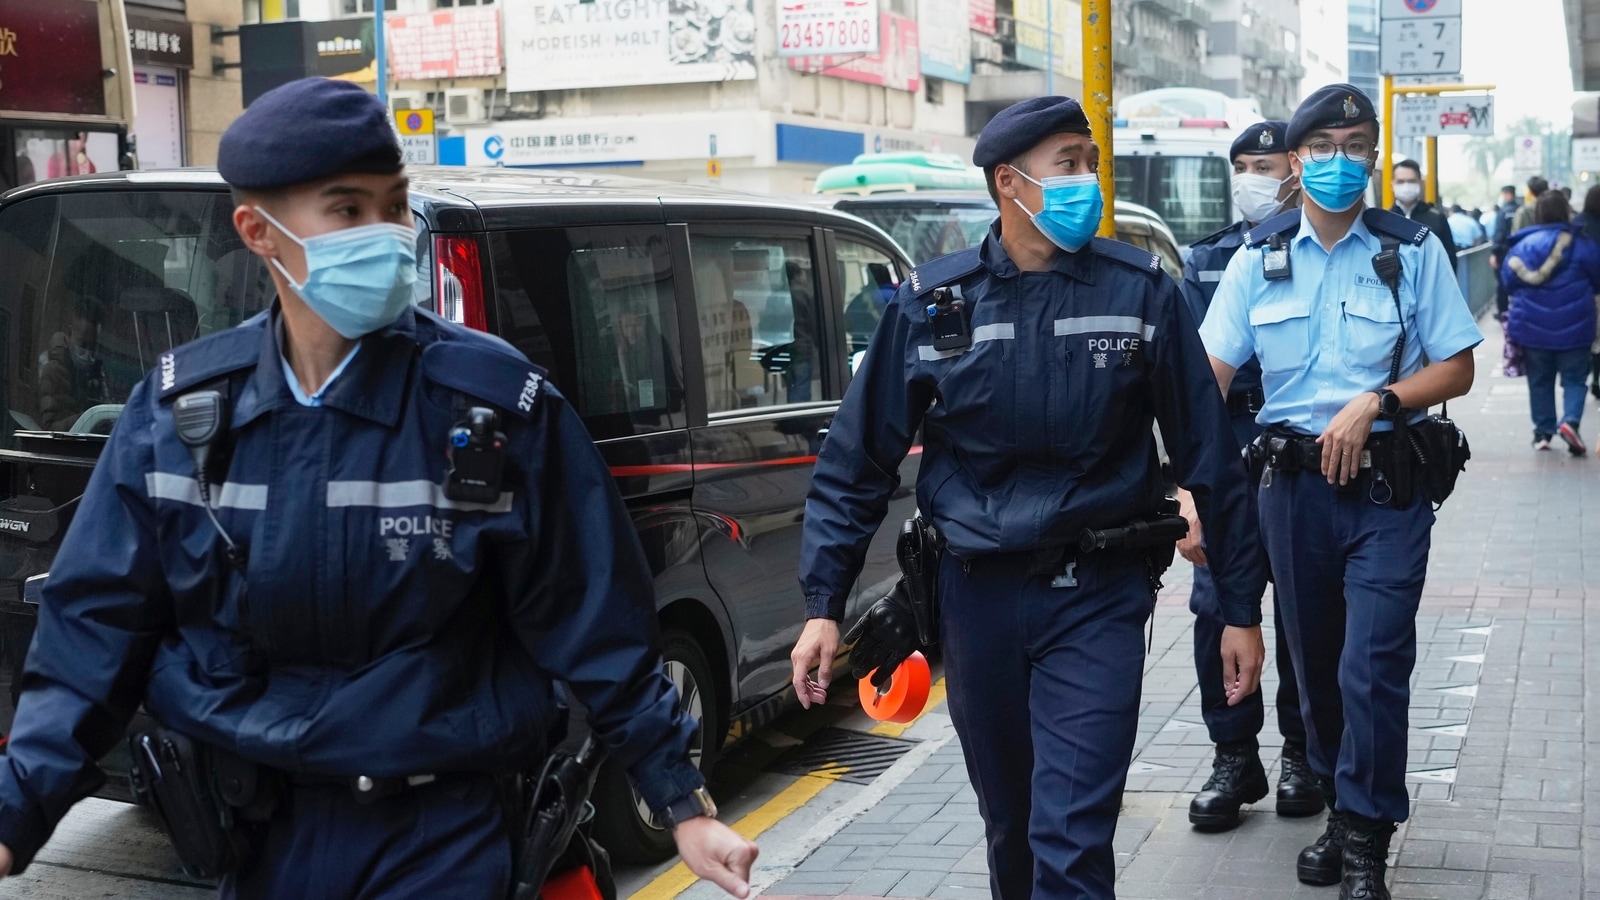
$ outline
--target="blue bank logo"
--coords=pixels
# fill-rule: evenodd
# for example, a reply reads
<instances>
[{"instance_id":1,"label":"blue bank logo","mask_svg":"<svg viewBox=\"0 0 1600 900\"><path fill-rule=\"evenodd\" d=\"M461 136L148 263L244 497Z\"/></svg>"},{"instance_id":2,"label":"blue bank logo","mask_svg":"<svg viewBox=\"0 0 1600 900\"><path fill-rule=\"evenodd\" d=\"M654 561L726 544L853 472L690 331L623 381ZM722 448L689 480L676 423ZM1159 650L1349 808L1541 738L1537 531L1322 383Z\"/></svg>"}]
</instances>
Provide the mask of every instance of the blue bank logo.
<instances>
[{"instance_id":1,"label":"blue bank logo","mask_svg":"<svg viewBox=\"0 0 1600 900\"><path fill-rule=\"evenodd\" d=\"M497 161L504 155L504 141L498 136L491 136L485 140L483 147L484 154L491 160Z\"/></svg>"}]
</instances>

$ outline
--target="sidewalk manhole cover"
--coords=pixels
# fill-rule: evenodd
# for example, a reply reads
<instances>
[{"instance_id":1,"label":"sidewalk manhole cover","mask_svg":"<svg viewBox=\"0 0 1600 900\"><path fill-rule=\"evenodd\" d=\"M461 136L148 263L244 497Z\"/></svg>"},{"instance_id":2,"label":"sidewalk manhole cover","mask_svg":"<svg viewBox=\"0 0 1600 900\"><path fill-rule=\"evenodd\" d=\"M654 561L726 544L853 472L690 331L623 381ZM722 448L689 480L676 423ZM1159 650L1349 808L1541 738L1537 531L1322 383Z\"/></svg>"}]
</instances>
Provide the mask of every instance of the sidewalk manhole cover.
<instances>
[{"instance_id":1,"label":"sidewalk manhole cover","mask_svg":"<svg viewBox=\"0 0 1600 900\"><path fill-rule=\"evenodd\" d=\"M802 746L786 753L774 762L769 770L779 774L806 775L822 772L836 773L841 780L859 784L868 784L885 771L911 748L915 742L867 734L836 728L825 728L818 731Z\"/></svg>"}]
</instances>

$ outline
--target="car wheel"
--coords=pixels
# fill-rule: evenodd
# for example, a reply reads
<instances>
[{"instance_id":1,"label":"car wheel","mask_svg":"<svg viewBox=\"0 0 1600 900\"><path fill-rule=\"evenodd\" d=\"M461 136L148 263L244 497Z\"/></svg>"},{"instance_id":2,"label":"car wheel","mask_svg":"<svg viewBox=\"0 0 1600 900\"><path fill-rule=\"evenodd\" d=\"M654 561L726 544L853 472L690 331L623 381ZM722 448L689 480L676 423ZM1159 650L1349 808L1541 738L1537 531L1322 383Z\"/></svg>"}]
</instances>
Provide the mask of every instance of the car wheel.
<instances>
[{"instance_id":1,"label":"car wheel","mask_svg":"<svg viewBox=\"0 0 1600 900\"><path fill-rule=\"evenodd\" d=\"M657 821L647 805L628 780L621 766L608 760L599 773L593 795L596 810L595 839L619 862L640 865L659 863L676 853L671 831ZM670 629L663 634L663 655L668 676L678 690L685 713L703 724L690 745L690 759L704 773L710 773L717 743L717 723L721 721L717 689L704 654L699 645L687 631Z\"/></svg>"}]
</instances>

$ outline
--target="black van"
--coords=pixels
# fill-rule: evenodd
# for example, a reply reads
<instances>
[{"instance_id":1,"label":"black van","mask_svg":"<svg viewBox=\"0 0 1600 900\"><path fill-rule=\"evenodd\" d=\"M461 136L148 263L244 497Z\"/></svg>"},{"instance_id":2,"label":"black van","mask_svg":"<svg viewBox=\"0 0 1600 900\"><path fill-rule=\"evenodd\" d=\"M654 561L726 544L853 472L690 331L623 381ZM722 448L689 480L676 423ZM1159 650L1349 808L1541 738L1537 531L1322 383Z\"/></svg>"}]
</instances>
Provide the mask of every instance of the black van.
<instances>
[{"instance_id":1,"label":"black van","mask_svg":"<svg viewBox=\"0 0 1600 900\"><path fill-rule=\"evenodd\" d=\"M706 723L696 753L707 770L723 741L767 720L791 697L788 653L804 622L797 572L803 506L815 458L851 374L846 308L875 312L910 268L902 252L885 234L854 216L737 193L611 177L425 168L410 171L418 237L418 301L457 322L499 334L544 368L581 412L631 511L655 577L666 665L690 712ZM264 264L241 244L231 224L232 201L224 183L210 170L112 173L29 185L0 196L0 466L0 732L8 731L41 583L107 436L132 386L170 347L237 324L269 304L275 291ZM615 770L596 789L604 844L625 861L654 861L669 855L673 844ZM891 528L875 541L850 610L885 592L896 576ZM910 516L917 457L906 462L891 521ZM109 795L126 797L125 764L108 757Z\"/></svg>"}]
</instances>

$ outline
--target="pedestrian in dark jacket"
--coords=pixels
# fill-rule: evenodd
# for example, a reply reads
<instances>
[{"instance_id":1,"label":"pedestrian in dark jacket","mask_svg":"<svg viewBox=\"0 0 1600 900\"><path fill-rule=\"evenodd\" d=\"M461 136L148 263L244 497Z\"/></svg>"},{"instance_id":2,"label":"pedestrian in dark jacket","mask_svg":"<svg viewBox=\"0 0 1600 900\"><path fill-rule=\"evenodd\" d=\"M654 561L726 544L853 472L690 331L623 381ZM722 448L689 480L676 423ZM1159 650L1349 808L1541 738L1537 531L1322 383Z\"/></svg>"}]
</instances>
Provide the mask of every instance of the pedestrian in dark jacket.
<instances>
[{"instance_id":1,"label":"pedestrian in dark jacket","mask_svg":"<svg viewBox=\"0 0 1600 900\"><path fill-rule=\"evenodd\" d=\"M1408 159L1395 164L1392 171L1392 185L1396 202L1389 210L1427 226L1446 250L1451 272L1456 272L1457 249L1446 215L1424 199L1420 164Z\"/></svg>"},{"instance_id":2,"label":"pedestrian in dark jacket","mask_svg":"<svg viewBox=\"0 0 1600 900\"><path fill-rule=\"evenodd\" d=\"M1506 185L1501 188L1499 205L1497 206L1495 223L1491 237L1492 247L1490 257L1490 263L1492 270L1499 271L1501 263L1509 252L1513 221L1521 205L1514 185ZM1498 318L1503 322L1509 303L1509 297L1502 284L1497 284L1497 296L1496 301Z\"/></svg>"},{"instance_id":3,"label":"pedestrian in dark jacket","mask_svg":"<svg viewBox=\"0 0 1600 900\"><path fill-rule=\"evenodd\" d=\"M1587 452L1579 432L1592 346L1596 336L1596 293L1600 291L1600 244L1571 222L1570 205L1559 191L1547 191L1537 200L1533 225L1513 235L1511 249L1501 271L1501 280L1511 297L1506 336L1523 348L1535 434L1534 448L1548 451L1552 438L1559 434L1575 457ZM1564 387L1564 413L1557 426L1554 387L1558 374Z\"/></svg>"}]
</instances>

